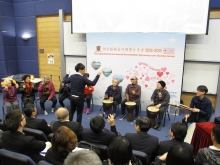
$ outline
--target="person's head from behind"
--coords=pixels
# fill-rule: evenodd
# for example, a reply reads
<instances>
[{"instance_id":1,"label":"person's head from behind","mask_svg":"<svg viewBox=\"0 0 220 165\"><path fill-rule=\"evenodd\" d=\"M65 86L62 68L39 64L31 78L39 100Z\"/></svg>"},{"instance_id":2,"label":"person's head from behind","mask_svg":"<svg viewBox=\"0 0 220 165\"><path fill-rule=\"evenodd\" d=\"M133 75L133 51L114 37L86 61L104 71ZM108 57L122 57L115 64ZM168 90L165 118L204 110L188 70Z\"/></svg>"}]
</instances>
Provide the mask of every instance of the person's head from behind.
<instances>
[{"instance_id":1,"label":"person's head from behind","mask_svg":"<svg viewBox=\"0 0 220 165\"><path fill-rule=\"evenodd\" d=\"M190 152L187 148L180 145L176 145L176 146L171 147L168 152L166 160L166 165L195 165L194 159L193 157L193 153Z\"/></svg>"},{"instance_id":2,"label":"person's head from behind","mask_svg":"<svg viewBox=\"0 0 220 165\"><path fill-rule=\"evenodd\" d=\"M69 113L67 109L62 107L60 109L59 107L55 113L56 117L59 121L64 121L69 120Z\"/></svg>"},{"instance_id":3,"label":"person's head from behind","mask_svg":"<svg viewBox=\"0 0 220 165\"><path fill-rule=\"evenodd\" d=\"M102 165L102 163L100 159L97 154L92 151L88 150L82 150L80 151L74 152L69 154L67 158L65 159L64 164L65 165Z\"/></svg>"},{"instance_id":4,"label":"person's head from behind","mask_svg":"<svg viewBox=\"0 0 220 165\"><path fill-rule=\"evenodd\" d=\"M4 127L5 125L7 129L11 131L18 131L20 128L21 132L26 123L26 120L24 116L20 110L18 109L14 109L16 110L11 111L6 114L4 119L3 121Z\"/></svg>"},{"instance_id":5,"label":"person's head from behind","mask_svg":"<svg viewBox=\"0 0 220 165\"><path fill-rule=\"evenodd\" d=\"M57 131L55 131L51 141L52 144L52 148L55 153L60 156L65 157L71 152L72 152L72 150L76 148L77 142L77 137L75 133L67 127L65 126L60 126Z\"/></svg>"},{"instance_id":6,"label":"person's head from behind","mask_svg":"<svg viewBox=\"0 0 220 165\"><path fill-rule=\"evenodd\" d=\"M186 125L180 122L174 122L176 123L172 123L169 133L171 137L172 138L173 138L178 141L183 142L186 136L187 132L187 130Z\"/></svg>"},{"instance_id":7,"label":"person's head from behind","mask_svg":"<svg viewBox=\"0 0 220 165\"><path fill-rule=\"evenodd\" d=\"M35 106L33 105L35 104L31 104L29 103L25 105L24 108L24 113L26 116L27 117L35 117L37 114L37 110Z\"/></svg>"},{"instance_id":8,"label":"person's head from behind","mask_svg":"<svg viewBox=\"0 0 220 165\"><path fill-rule=\"evenodd\" d=\"M218 144L219 146L220 142L220 124L218 124L214 126L212 130L211 137L212 143L213 141L214 146Z\"/></svg>"},{"instance_id":9,"label":"person's head from behind","mask_svg":"<svg viewBox=\"0 0 220 165\"><path fill-rule=\"evenodd\" d=\"M83 76L85 72L85 67L82 63L78 63L75 67L76 72L78 72L82 74Z\"/></svg>"},{"instance_id":10,"label":"person's head from behind","mask_svg":"<svg viewBox=\"0 0 220 165\"><path fill-rule=\"evenodd\" d=\"M119 165L128 164L129 162L132 158L132 148L130 143L126 138L121 136L116 136L118 137L113 138L109 146L109 152L111 163L115 165Z\"/></svg>"},{"instance_id":11,"label":"person's head from behind","mask_svg":"<svg viewBox=\"0 0 220 165\"><path fill-rule=\"evenodd\" d=\"M82 75L88 79L89 77L89 73L85 73Z\"/></svg>"},{"instance_id":12,"label":"person's head from behind","mask_svg":"<svg viewBox=\"0 0 220 165\"><path fill-rule=\"evenodd\" d=\"M205 95L208 91L208 88L206 86L202 85L201 85L197 87L197 91L196 94L197 96L201 96Z\"/></svg>"},{"instance_id":13,"label":"person's head from behind","mask_svg":"<svg viewBox=\"0 0 220 165\"><path fill-rule=\"evenodd\" d=\"M90 120L90 127L93 132L98 133L102 131L105 127L105 123L106 124L104 119L103 116L99 115L95 116Z\"/></svg>"},{"instance_id":14,"label":"person's head from behind","mask_svg":"<svg viewBox=\"0 0 220 165\"><path fill-rule=\"evenodd\" d=\"M149 118L148 117L140 116L142 117L138 117L136 121L135 128L135 129L138 133L139 131L148 132L148 131L151 127L151 122Z\"/></svg>"},{"instance_id":15,"label":"person's head from behind","mask_svg":"<svg viewBox=\"0 0 220 165\"><path fill-rule=\"evenodd\" d=\"M112 81L112 83L113 87L117 87L119 83L119 80L114 78Z\"/></svg>"},{"instance_id":16,"label":"person's head from behind","mask_svg":"<svg viewBox=\"0 0 220 165\"><path fill-rule=\"evenodd\" d=\"M22 78L23 81L27 83L29 83L31 78L30 75L24 75Z\"/></svg>"}]
</instances>

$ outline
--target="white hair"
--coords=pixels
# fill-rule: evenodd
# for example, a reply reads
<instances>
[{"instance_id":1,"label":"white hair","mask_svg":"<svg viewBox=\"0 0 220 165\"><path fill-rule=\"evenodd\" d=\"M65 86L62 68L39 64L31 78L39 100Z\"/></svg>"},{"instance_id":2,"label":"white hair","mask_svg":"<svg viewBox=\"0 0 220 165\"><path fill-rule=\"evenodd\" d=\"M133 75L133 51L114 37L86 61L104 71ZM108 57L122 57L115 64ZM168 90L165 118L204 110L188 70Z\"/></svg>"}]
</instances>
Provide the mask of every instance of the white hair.
<instances>
[{"instance_id":1,"label":"white hair","mask_svg":"<svg viewBox=\"0 0 220 165\"><path fill-rule=\"evenodd\" d=\"M7 77L4 81L4 84L6 84L10 82L11 84L11 80L8 78Z\"/></svg>"}]
</instances>

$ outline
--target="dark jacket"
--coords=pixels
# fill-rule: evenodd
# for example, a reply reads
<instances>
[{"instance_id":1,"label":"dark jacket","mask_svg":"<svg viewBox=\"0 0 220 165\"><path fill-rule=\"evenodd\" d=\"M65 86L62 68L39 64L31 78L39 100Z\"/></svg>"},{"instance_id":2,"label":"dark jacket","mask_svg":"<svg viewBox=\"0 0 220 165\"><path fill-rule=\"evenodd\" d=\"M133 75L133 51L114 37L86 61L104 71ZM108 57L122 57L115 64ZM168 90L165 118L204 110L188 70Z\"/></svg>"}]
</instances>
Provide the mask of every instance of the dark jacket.
<instances>
[{"instance_id":1,"label":"dark jacket","mask_svg":"<svg viewBox=\"0 0 220 165\"><path fill-rule=\"evenodd\" d=\"M172 140L162 141L159 143L158 155L162 155L167 152L168 152L170 148L176 145L180 145L185 147L189 149L189 150L193 155L193 146L190 144L185 142L181 142L174 139L170 139Z\"/></svg>"},{"instance_id":2,"label":"dark jacket","mask_svg":"<svg viewBox=\"0 0 220 165\"><path fill-rule=\"evenodd\" d=\"M36 92L39 90L35 88L32 88L32 93L31 91L30 95L28 95L23 87L24 83L21 83L19 86L19 91L22 95L22 100L32 97L34 101L35 99L35 92Z\"/></svg>"},{"instance_id":3,"label":"dark jacket","mask_svg":"<svg viewBox=\"0 0 220 165\"><path fill-rule=\"evenodd\" d=\"M59 122L61 121L56 121L51 125L52 129L52 132L54 132L61 126L65 126L69 128L77 135L78 141L82 140L82 132L83 128L80 123L76 122L68 121Z\"/></svg>"},{"instance_id":4,"label":"dark jacket","mask_svg":"<svg viewBox=\"0 0 220 165\"><path fill-rule=\"evenodd\" d=\"M64 162L67 156L65 157L58 156L53 150L52 148L49 148L46 153L45 158L46 161L53 164L54 165L63 165Z\"/></svg>"},{"instance_id":5,"label":"dark jacket","mask_svg":"<svg viewBox=\"0 0 220 165\"><path fill-rule=\"evenodd\" d=\"M168 106L168 104L170 101L170 95L167 90L164 89L161 93L162 93L162 99L159 99L158 94L158 89L155 89L151 97L151 100L154 101L154 105L161 104L161 106Z\"/></svg>"},{"instance_id":6,"label":"dark jacket","mask_svg":"<svg viewBox=\"0 0 220 165\"><path fill-rule=\"evenodd\" d=\"M113 138L115 137L117 133L116 128L115 126L111 126L111 131L107 130L109 129L104 129L104 130L98 133L93 132L92 130L87 128L83 129L82 134L82 136L83 140L91 143L99 144L109 146L110 143L112 139Z\"/></svg>"},{"instance_id":7,"label":"dark jacket","mask_svg":"<svg viewBox=\"0 0 220 165\"><path fill-rule=\"evenodd\" d=\"M125 136L129 141L131 143L132 147L133 150L137 150L146 153L148 156L149 163L153 158L154 161L154 159L157 154L158 144L159 142L158 137L157 137L150 135L146 132L145 132L139 131L141 132L133 133L126 133Z\"/></svg>"},{"instance_id":8,"label":"dark jacket","mask_svg":"<svg viewBox=\"0 0 220 165\"><path fill-rule=\"evenodd\" d=\"M45 149L46 145L44 141L40 141L31 136L25 136L24 133L16 131L15 132L9 131L5 131L2 135L3 148L11 151L16 152L27 155L28 156L32 158L35 162L39 162L40 160L44 160L44 157L39 154L41 151Z\"/></svg>"},{"instance_id":9,"label":"dark jacket","mask_svg":"<svg viewBox=\"0 0 220 165\"><path fill-rule=\"evenodd\" d=\"M71 95L70 93L71 91L70 87L62 86L61 84L59 91L59 96L66 96L67 97Z\"/></svg>"},{"instance_id":10,"label":"dark jacket","mask_svg":"<svg viewBox=\"0 0 220 165\"><path fill-rule=\"evenodd\" d=\"M115 99L112 101L116 101L119 105L121 103L122 99L121 94L122 96L121 91L121 90L119 86L116 86L118 87L114 90L113 91L113 87L111 84L107 89L105 93L105 95L108 95L108 97L112 97Z\"/></svg>"},{"instance_id":11,"label":"dark jacket","mask_svg":"<svg viewBox=\"0 0 220 165\"><path fill-rule=\"evenodd\" d=\"M29 117L26 118L26 123L25 127L34 129L41 130L43 132L44 132L45 135L47 135L51 133L52 133L52 131L50 127L49 127L47 123L44 119L40 119Z\"/></svg>"},{"instance_id":12,"label":"dark jacket","mask_svg":"<svg viewBox=\"0 0 220 165\"><path fill-rule=\"evenodd\" d=\"M215 150L210 148L201 148L203 149L199 149L199 150L196 157L196 161L197 165L216 165L220 164L220 152L219 150Z\"/></svg>"}]
</instances>

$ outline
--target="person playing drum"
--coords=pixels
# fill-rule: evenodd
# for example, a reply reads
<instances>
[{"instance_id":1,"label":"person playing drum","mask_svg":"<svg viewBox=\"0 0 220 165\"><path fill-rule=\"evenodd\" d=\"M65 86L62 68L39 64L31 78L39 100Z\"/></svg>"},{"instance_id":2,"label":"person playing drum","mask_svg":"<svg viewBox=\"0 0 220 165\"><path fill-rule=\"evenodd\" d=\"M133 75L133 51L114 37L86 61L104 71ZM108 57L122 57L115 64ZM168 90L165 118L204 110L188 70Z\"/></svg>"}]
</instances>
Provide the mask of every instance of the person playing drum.
<instances>
[{"instance_id":1,"label":"person playing drum","mask_svg":"<svg viewBox=\"0 0 220 165\"><path fill-rule=\"evenodd\" d=\"M122 99L121 94L121 90L119 86L118 87L119 81L118 79L113 79L112 81L112 85L109 86L106 91L105 94L104 98L113 101L113 110L112 114L115 118L116 116L116 111L117 105L121 103Z\"/></svg>"},{"instance_id":2,"label":"person playing drum","mask_svg":"<svg viewBox=\"0 0 220 165\"><path fill-rule=\"evenodd\" d=\"M131 80L131 84L128 84L128 85L125 92L126 96L126 99L121 102L121 106L122 114L121 118L118 120L122 120L126 117L125 112L125 103L128 102L134 102L136 103L135 114L135 118L137 118L139 110L141 94L141 86L137 84L137 78L136 76L132 76L130 80Z\"/></svg>"},{"instance_id":3,"label":"person playing drum","mask_svg":"<svg viewBox=\"0 0 220 165\"><path fill-rule=\"evenodd\" d=\"M154 126L154 129L158 129L159 128L165 112L169 105L168 103L170 102L170 96L167 90L166 90L163 88L167 85L166 84L165 82L161 80L162 81L158 81L157 86L157 87L154 91L151 97L151 100L150 105L155 105L157 109L158 107L159 109L159 119L158 123Z\"/></svg>"}]
</instances>

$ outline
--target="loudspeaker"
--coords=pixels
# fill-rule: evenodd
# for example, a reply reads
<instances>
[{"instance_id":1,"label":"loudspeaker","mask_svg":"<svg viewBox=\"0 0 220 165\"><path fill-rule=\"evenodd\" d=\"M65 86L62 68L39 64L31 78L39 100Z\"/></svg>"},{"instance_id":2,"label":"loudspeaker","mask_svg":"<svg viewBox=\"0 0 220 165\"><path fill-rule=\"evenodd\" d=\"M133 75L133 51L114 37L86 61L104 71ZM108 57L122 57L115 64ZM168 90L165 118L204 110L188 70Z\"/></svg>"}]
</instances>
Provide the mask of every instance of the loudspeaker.
<instances>
[{"instance_id":1,"label":"loudspeaker","mask_svg":"<svg viewBox=\"0 0 220 165\"><path fill-rule=\"evenodd\" d=\"M220 124L220 116L218 117L216 117L214 121L215 124Z\"/></svg>"}]
</instances>

